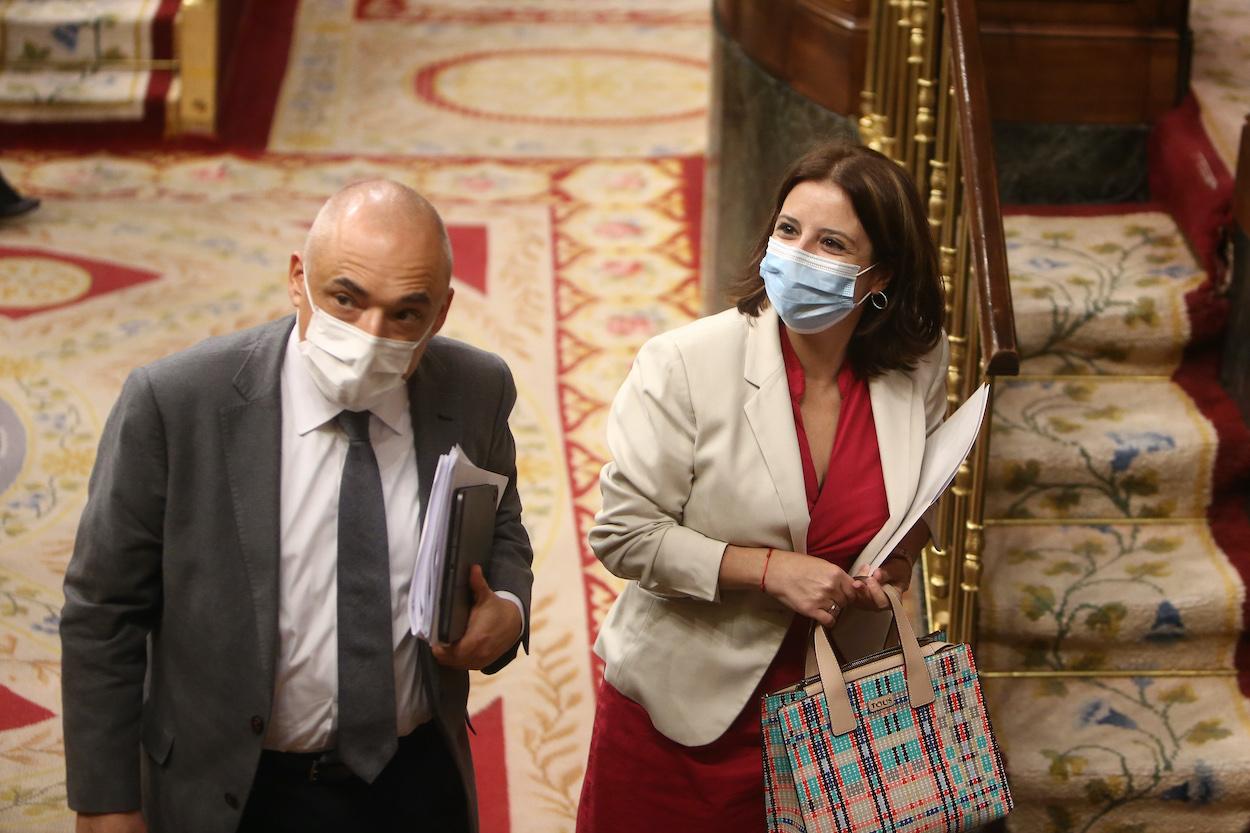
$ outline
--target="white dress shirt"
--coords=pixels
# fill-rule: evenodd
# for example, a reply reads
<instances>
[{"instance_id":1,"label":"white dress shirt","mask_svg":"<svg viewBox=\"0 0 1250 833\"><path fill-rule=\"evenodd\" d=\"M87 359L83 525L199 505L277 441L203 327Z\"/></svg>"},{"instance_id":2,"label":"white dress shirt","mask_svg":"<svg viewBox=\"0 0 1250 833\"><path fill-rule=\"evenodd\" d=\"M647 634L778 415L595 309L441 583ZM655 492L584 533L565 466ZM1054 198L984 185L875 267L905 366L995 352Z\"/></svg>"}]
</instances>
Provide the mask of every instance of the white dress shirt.
<instances>
[{"instance_id":1,"label":"white dress shirt","mask_svg":"<svg viewBox=\"0 0 1250 833\"><path fill-rule=\"evenodd\" d=\"M278 647L273 705L264 741L265 748L293 752L319 751L335 746L337 730L337 534L339 487L348 441L334 419L341 409L321 394L306 367L307 360L299 350L298 326L288 341L281 374L282 417ZM404 736L433 716L419 676L416 639L410 632L408 596L418 544L420 507L415 447L406 386L399 386L374 405L370 422L370 437L380 471L387 521L398 736ZM517 605L524 613L521 602L513 594L499 593Z\"/></svg>"}]
</instances>

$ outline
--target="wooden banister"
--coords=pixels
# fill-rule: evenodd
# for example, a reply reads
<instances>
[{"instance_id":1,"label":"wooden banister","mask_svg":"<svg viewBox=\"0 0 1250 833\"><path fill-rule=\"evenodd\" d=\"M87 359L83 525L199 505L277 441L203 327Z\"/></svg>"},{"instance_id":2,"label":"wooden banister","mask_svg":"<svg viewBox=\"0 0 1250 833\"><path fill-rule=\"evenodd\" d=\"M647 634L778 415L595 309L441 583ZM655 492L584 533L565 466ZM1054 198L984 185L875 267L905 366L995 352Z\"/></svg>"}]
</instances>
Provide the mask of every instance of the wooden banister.
<instances>
[{"instance_id":1,"label":"wooden banister","mask_svg":"<svg viewBox=\"0 0 1250 833\"><path fill-rule=\"evenodd\" d=\"M962 141L960 147L964 179L964 197L971 236L972 270L978 287L981 351L984 372L991 376L1019 374L1019 364L1006 250L994 157L984 65L978 39L979 27L974 0L945 0L946 24L949 28L953 68L954 96Z\"/></svg>"},{"instance_id":2,"label":"wooden banister","mask_svg":"<svg viewBox=\"0 0 1250 833\"><path fill-rule=\"evenodd\" d=\"M959 407L981 384L990 384L991 413L996 379L1020 372L1005 241L997 183L976 0L873 0L867 83L861 99L860 133L867 143L909 170L922 190L928 189L928 221L939 251L940 270L946 294L950 358L947 370L949 407ZM936 524L941 546L929 546L925 554L925 591L929 628L946 630L955 641L973 641L981 577L984 540L982 520L989 458L989 417L971 455L960 468L952 488L940 503Z\"/></svg>"}]
</instances>

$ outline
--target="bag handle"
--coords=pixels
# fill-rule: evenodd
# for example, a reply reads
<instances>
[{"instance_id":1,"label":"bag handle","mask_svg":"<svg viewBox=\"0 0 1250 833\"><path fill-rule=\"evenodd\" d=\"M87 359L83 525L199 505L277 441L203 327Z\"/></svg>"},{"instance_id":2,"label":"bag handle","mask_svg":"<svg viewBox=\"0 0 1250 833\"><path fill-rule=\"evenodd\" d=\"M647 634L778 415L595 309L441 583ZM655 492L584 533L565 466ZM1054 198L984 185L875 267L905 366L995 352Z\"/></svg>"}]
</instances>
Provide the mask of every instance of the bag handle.
<instances>
[{"instance_id":1,"label":"bag handle","mask_svg":"<svg viewBox=\"0 0 1250 833\"><path fill-rule=\"evenodd\" d=\"M831 731L836 735L844 735L854 730L857 724L847 691L845 679L825 629L817 626L813 636L814 656L821 680L828 711ZM900 594L893 585L883 585L897 628L904 661L904 669L910 707L915 708L933 703L935 696L929 672L912 625L903 610Z\"/></svg>"}]
</instances>

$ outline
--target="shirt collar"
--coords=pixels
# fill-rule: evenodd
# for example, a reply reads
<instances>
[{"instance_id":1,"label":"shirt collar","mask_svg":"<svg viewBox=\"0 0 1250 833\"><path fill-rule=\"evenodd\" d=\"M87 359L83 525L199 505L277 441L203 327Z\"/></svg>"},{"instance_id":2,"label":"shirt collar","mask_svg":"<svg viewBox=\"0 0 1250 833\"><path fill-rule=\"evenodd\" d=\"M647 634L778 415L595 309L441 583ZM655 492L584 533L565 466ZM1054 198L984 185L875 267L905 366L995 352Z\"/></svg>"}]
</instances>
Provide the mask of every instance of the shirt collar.
<instances>
[{"instance_id":1,"label":"shirt collar","mask_svg":"<svg viewBox=\"0 0 1250 833\"><path fill-rule=\"evenodd\" d=\"M298 434L302 436L335 419L342 408L325 397L317 386L307 366L308 360L300 350L298 321L289 338L282 369L282 382L288 391L294 424ZM403 418L409 407L407 385L402 385L383 395L369 411L397 435L403 432Z\"/></svg>"}]
</instances>

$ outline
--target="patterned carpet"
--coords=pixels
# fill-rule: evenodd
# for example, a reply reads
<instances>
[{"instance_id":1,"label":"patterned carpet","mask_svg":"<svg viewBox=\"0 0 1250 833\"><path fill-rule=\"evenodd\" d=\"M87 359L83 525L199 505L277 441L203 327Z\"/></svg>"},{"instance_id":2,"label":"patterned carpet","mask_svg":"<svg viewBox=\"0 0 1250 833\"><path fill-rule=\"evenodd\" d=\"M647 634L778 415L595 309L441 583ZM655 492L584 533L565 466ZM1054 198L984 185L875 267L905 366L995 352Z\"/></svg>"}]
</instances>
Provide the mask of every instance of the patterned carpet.
<instances>
[{"instance_id":1,"label":"patterned carpet","mask_svg":"<svg viewBox=\"0 0 1250 833\"><path fill-rule=\"evenodd\" d=\"M304 0L299 13L292 58L275 118L270 147L278 151L514 156L670 156L702 153L706 134L707 60L710 34L707 5L686 0L678 3L551 0L516 4L500 2L423 3L412 0L358 0Z\"/></svg>"},{"instance_id":2,"label":"patterned carpet","mask_svg":"<svg viewBox=\"0 0 1250 833\"><path fill-rule=\"evenodd\" d=\"M987 682L987 698L1004 743L1017 807L1008 828L1025 833L1161 833L1186 824L1205 833L1244 833L1250 816L1250 668L1237 660L1245 635L1250 556L1250 524L1237 501L1250 476L1250 435L1213 380L1212 366L1201 344L1213 313L1210 286L1169 216L1145 208L1100 216L1012 216L1006 223L1023 376L1000 387L994 413L987 516L1000 522L987 530L978 655L981 669L1097 672L1088 679L994 679ZM1233 669L1236 663L1243 677L1223 676L1166 677L1149 673L1163 668L1206 672Z\"/></svg>"},{"instance_id":3,"label":"patterned carpet","mask_svg":"<svg viewBox=\"0 0 1250 833\"><path fill-rule=\"evenodd\" d=\"M1192 74L1192 88L1200 103L1203 124L1228 171L1235 171L1240 136L1246 117L1250 112L1250 7L1241 0L1192 0L1190 8L1190 23L1195 41Z\"/></svg>"},{"instance_id":4,"label":"patterned carpet","mask_svg":"<svg viewBox=\"0 0 1250 833\"><path fill-rule=\"evenodd\" d=\"M457 256L457 300L446 331L506 356L516 375L520 395L513 421L527 528L536 546L532 652L499 677L474 679L472 699L485 833L571 831L588 741L596 677L589 641L618 587L585 549L585 531L597 504L606 408L641 342L698 314L697 262L709 23L703 1L347 2L303 3L269 153L248 155L7 153L0 166L15 186L45 199L39 212L0 230L0 613L0 830L29 833L72 829L64 798L57 629L61 582L102 423L129 368L200 341L287 313L285 264L323 198L348 182L375 175L398 178L428 195L449 223ZM532 71L535 83L491 91L482 80L503 70L510 79ZM549 96L562 92L558 119Z\"/></svg>"}]
</instances>

